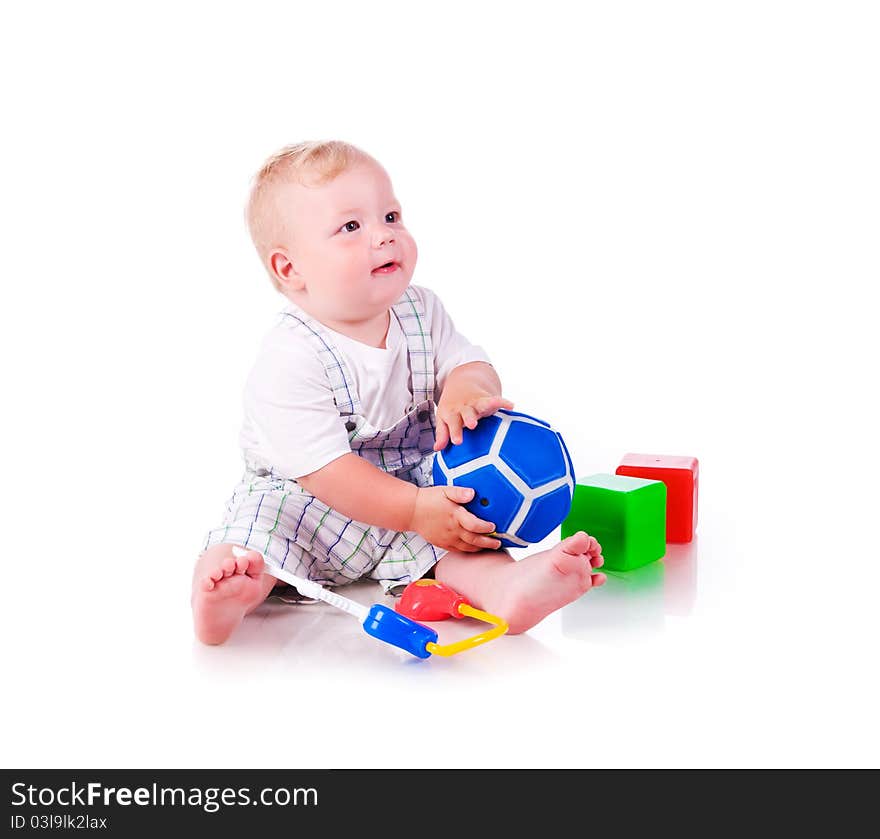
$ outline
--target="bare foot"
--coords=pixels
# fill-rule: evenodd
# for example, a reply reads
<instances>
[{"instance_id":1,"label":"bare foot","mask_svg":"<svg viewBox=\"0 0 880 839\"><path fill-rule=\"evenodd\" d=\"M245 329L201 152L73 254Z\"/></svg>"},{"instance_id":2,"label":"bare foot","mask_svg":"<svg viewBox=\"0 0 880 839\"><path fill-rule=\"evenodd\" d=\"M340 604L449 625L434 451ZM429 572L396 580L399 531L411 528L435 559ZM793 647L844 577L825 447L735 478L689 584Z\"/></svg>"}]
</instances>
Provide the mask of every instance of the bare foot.
<instances>
[{"instance_id":1,"label":"bare foot","mask_svg":"<svg viewBox=\"0 0 880 839\"><path fill-rule=\"evenodd\" d=\"M593 571L603 565L600 543L583 531L579 531L550 549L504 565L497 568L498 578L492 589L494 593L486 596L484 610L503 617L509 623L509 634L522 633L534 626L550 613L575 600L592 588L602 586L607 576Z\"/></svg>"},{"instance_id":2,"label":"bare foot","mask_svg":"<svg viewBox=\"0 0 880 839\"><path fill-rule=\"evenodd\" d=\"M264 572L264 558L256 551L242 551L235 546L241 555L234 555L231 544L219 544L211 547L200 556L195 568L191 601L196 635L204 644L222 644L241 622L245 615L266 599L274 583L274 578Z\"/></svg>"}]
</instances>

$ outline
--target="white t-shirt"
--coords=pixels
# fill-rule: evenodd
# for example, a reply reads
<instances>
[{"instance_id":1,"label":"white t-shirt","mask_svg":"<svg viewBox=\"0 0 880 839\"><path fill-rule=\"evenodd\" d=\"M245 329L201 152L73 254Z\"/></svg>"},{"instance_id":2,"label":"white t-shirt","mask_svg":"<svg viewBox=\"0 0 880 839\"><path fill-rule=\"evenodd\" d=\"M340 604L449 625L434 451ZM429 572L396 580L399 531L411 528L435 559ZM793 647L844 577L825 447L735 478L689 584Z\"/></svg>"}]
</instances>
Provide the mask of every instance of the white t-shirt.
<instances>
[{"instance_id":1,"label":"white t-shirt","mask_svg":"<svg viewBox=\"0 0 880 839\"><path fill-rule=\"evenodd\" d=\"M263 339L261 350L247 380L244 393L244 419L239 441L246 459L293 479L312 473L351 450L347 433L335 404L327 375L308 335L290 317L282 317ZM389 428L402 418L412 403L406 338L392 310L385 349L372 347L324 327L347 362L366 420L377 429ZM425 287L409 286L423 303L433 345L435 381L434 400L438 402L447 376L456 366L475 361L490 361L484 351L459 333L437 296ZM297 307L290 305L286 311L303 314Z\"/></svg>"}]
</instances>

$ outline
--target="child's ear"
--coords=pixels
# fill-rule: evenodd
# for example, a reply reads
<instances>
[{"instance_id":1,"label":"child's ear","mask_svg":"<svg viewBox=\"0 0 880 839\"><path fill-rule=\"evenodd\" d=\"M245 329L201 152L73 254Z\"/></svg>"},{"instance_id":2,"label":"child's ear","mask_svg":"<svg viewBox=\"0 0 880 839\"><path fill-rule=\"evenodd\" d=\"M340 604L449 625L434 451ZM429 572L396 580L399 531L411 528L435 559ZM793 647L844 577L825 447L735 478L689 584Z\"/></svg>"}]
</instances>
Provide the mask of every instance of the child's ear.
<instances>
[{"instance_id":1,"label":"child's ear","mask_svg":"<svg viewBox=\"0 0 880 839\"><path fill-rule=\"evenodd\" d=\"M270 253L268 262L271 272L283 289L291 291L299 291L303 289L304 285L302 278L296 270L287 252L282 249L276 249Z\"/></svg>"}]
</instances>

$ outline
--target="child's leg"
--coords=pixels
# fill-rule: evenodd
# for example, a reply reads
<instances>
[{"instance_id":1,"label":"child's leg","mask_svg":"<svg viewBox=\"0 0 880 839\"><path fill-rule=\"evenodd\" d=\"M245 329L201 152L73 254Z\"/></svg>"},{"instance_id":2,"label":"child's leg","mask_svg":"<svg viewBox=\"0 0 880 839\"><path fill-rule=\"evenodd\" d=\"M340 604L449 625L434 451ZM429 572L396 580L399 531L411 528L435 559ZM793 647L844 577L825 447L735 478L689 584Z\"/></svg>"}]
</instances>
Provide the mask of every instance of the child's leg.
<instances>
[{"instance_id":1,"label":"child's leg","mask_svg":"<svg viewBox=\"0 0 880 839\"><path fill-rule=\"evenodd\" d=\"M264 559L258 552L251 550L242 556L235 556L232 551L234 545L227 543L218 543L209 548L199 557L194 570L191 599L196 636L205 644L219 644L224 642L247 614L264 601L277 581L275 577L264 572Z\"/></svg>"},{"instance_id":2,"label":"child's leg","mask_svg":"<svg viewBox=\"0 0 880 839\"><path fill-rule=\"evenodd\" d=\"M503 551L483 551L478 553L448 552L435 565L435 578L468 598L475 607L504 618L509 624L511 634L521 633L529 629L549 614L579 597L591 588L602 585L606 578L604 574L593 572L603 564L600 546L595 539L580 531L552 548L517 561Z\"/></svg>"}]
</instances>

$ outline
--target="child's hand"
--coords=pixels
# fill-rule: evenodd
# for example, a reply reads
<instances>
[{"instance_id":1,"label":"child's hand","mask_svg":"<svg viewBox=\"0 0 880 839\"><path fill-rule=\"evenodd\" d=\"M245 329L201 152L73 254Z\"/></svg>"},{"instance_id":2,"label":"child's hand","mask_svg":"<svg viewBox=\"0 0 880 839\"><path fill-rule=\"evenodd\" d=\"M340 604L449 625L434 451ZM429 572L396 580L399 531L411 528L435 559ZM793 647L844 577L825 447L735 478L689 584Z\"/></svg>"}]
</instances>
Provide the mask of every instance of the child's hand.
<instances>
[{"instance_id":1,"label":"child's hand","mask_svg":"<svg viewBox=\"0 0 880 839\"><path fill-rule=\"evenodd\" d=\"M473 488L450 486L419 488L416 498L416 504L411 523L407 529L416 531L432 544L441 548L466 552L476 552L483 549L500 549L500 540L484 535L494 531L495 525L478 518L462 506L474 497Z\"/></svg>"},{"instance_id":2,"label":"child's hand","mask_svg":"<svg viewBox=\"0 0 880 839\"><path fill-rule=\"evenodd\" d=\"M474 429L479 419L490 416L501 408L512 409L514 403L500 396L488 396L484 395L464 399L459 403L446 403L442 397L437 410L437 424L434 451L439 451L446 447L450 440L456 445L462 443L463 425L470 429Z\"/></svg>"}]
</instances>

